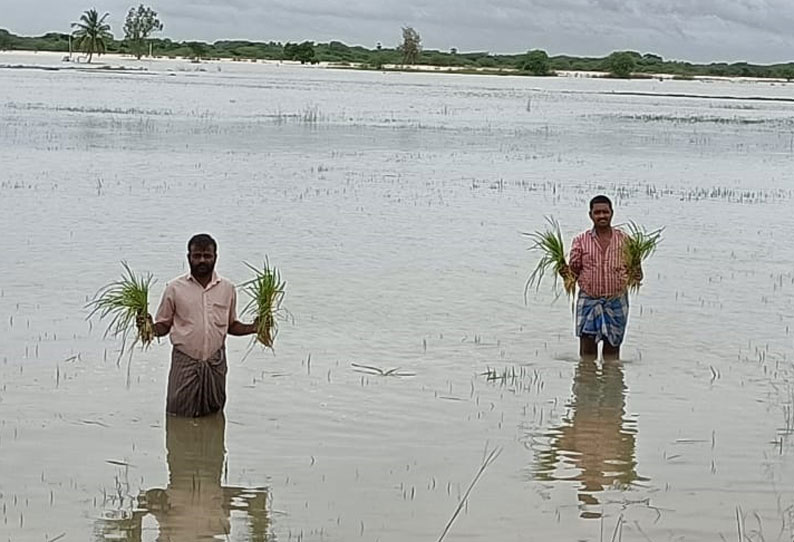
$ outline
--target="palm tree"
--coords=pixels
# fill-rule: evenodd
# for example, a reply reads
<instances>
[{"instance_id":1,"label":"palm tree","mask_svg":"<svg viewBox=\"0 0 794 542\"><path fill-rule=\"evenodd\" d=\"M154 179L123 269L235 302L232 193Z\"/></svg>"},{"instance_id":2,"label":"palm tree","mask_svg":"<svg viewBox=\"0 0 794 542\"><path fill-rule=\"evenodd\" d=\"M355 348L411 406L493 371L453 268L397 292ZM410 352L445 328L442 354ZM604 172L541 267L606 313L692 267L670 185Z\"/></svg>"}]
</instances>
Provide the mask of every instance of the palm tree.
<instances>
[{"instance_id":1,"label":"palm tree","mask_svg":"<svg viewBox=\"0 0 794 542\"><path fill-rule=\"evenodd\" d=\"M88 63L90 63L94 53L101 54L106 52L106 41L110 41L114 38L110 32L110 25L104 22L110 13L106 13L100 18L96 9L89 9L82 14L79 22L71 23L74 30L73 35L75 39L75 44L77 48L88 54Z\"/></svg>"}]
</instances>

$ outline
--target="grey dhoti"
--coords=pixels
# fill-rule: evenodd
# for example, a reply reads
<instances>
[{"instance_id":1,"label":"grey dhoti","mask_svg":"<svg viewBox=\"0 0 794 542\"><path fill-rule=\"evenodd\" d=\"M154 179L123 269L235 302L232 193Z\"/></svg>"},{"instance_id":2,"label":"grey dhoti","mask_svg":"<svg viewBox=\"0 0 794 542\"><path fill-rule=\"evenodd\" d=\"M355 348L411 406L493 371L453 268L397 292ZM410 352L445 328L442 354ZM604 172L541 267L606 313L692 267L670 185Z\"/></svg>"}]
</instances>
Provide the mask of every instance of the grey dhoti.
<instances>
[{"instance_id":1,"label":"grey dhoti","mask_svg":"<svg viewBox=\"0 0 794 542\"><path fill-rule=\"evenodd\" d=\"M198 417L218 412L224 409L226 398L226 383L227 365L225 348L221 348L207 360L197 360L175 348L173 348L168 383L166 412L173 415L189 417Z\"/></svg>"}]
</instances>

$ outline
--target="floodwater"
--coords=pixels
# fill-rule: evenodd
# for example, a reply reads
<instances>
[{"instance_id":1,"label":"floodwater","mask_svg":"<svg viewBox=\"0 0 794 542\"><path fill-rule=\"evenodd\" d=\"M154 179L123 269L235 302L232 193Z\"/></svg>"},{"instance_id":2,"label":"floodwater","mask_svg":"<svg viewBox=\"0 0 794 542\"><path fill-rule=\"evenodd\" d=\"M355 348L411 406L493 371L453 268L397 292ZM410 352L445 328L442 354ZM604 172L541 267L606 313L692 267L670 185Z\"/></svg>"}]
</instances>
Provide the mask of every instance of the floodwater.
<instances>
[{"instance_id":1,"label":"floodwater","mask_svg":"<svg viewBox=\"0 0 794 542\"><path fill-rule=\"evenodd\" d=\"M520 78L340 71L269 64L160 62L143 72L0 69L0 541L171 540L391 541L438 540L489 452L501 451L481 475L444 540L486 541L565 540L794 540L793 371L792 361L794 86L768 83ZM294 321L282 322L274 354L230 337L229 399L224 417L174 421L163 416L169 345L162 343L117 362L119 342L103 336L103 323L86 321L85 304L97 289L121 274L120 260L155 276L152 311L167 279L185 271L185 241L199 230L213 233L219 241L219 271L238 283L250 277L244 263L270 258L288 282L286 305ZM543 228L545 214L560 219L567 239L587 227L586 202L599 191L614 196L617 222L634 220L650 227L666 226L663 244L646 266L646 283L633 299L622 365L579 364L569 304L546 285L523 300L523 287L536 258L521 232ZM59 63L42 57L3 55L0 64Z\"/></svg>"}]
</instances>

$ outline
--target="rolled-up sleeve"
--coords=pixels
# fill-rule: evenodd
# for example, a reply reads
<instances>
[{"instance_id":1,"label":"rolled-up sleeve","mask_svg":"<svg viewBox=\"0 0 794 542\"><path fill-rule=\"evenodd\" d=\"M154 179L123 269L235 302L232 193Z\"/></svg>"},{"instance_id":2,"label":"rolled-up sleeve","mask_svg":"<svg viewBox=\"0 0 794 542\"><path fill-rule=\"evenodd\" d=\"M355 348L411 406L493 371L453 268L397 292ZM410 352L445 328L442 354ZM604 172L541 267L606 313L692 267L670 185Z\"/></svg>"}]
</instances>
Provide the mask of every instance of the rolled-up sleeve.
<instances>
[{"instance_id":1,"label":"rolled-up sleeve","mask_svg":"<svg viewBox=\"0 0 794 542\"><path fill-rule=\"evenodd\" d=\"M582 269L582 249L581 236L576 236L572 242L569 258L569 266L573 273L578 276Z\"/></svg>"},{"instance_id":2,"label":"rolled-up sleeve","mask_svg":"<svg viewBox=\"0 0 794 542\"><path fill-rule=\"evenodd\" d=\"M175 311L175 304L173 288L171 283L167 284L155 316L155 323L163 323L169 327L173 324L173 320Z\"/></svg>"},{"instance_id":3,"label":"rolled-up sleeve","mask_svg":"<svg viewBox=\"0 0 794 542\"><path fill-rule=\"evenodd\" d=\"M237 319L237 294L236 287L232 286L231 300L230 302L228 320L230 327Z\"/></svg>"}]
</instances>

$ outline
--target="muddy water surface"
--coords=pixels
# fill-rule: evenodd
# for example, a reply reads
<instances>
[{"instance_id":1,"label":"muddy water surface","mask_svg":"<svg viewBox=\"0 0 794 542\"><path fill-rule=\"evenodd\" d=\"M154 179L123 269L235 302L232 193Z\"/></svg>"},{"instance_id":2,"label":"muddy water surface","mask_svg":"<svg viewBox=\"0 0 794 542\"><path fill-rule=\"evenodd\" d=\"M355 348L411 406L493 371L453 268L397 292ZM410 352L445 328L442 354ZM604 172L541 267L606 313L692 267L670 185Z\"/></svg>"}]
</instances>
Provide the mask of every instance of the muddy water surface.
<instances>
[{"instance_id":1,"label":"muddy water surface","mask_svg":"<svg viewBox=\"0 0 794 542\"><path fill-rule=\"evenodd\" d=\"M502 451L479 481L446 540L733 540L791 540L794 536L792 339L792 167L794 163L794 86L765 84L513 78L365 73L259 65L162 63L144 74L8 69L0 70L0 525L0 540L291 540L437 540L488 451ZM121 273L120 260L156 275L152 311L167 279L185 271L184 244L192 233L207 230L219 239L219 271L239 283L249 277L244 261L258 262L267 254L288 281L287 305L295 319L282 324L274 355L230 337L229 400L224 417L180 422L163 416L169 345L162 343L117 364L119 342L103 336L100 322L86 322L84 305L96 289ZM548 213L560 220L567 238L587 227L586 202L597 191L614 196L617 220L667 227L663 245L646 267L646 283L633 302L623 365L601 367L577 362L570 307L546 288L523 299L524 281L535 260L520 232L541 228Z\"/></svg>"}]
</instances>

